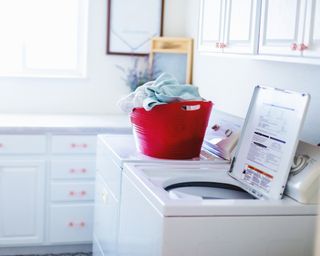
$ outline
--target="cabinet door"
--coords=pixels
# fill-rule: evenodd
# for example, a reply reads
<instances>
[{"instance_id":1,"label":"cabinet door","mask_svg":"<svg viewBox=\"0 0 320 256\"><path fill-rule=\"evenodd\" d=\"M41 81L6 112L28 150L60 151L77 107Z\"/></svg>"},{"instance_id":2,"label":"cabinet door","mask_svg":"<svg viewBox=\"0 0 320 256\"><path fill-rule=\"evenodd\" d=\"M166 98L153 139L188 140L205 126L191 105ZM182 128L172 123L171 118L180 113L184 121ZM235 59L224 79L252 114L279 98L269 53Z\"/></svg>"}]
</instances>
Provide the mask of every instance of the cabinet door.
<instances>
[{"instance_id":1,"label":"cabinet door","mask_svg":"<svg viewBox=\"0 0 320 256\"><path fill-rule=\"evenodd\" d=\"M220 52L223 50L220 47L223 37L222 32L223 34L224 19L224 15L226 4L226 0L201 0L200 12L199 31L198 43L198 47L200 51Z\"/></svg>"},{"instance_id":2,"label":"cabinet door","mask_svg":"<svg viewBox=\"0 0 320 256\"><path fill-rule=\"evenodd\" d=\"M44 170L44 163L41 161L20 162L16 161L14 162L0 162L0 246L8 246L16 244L28 244L39 243L43 241L44 199L45 190L44 179L45 175Z\"/></svg>"},{"instance_id":3,"label":"cabinet door","mask_svg":"<svg viewBox=\"0 0 320 256\"><path fill-rule=\"evenodd\" d=\"M307 57L320 57L320 0L309 0L308 2L307 11L306 26L304 43L307 48L303 51L303 55Z\"/></svg>"},{"instance_id":4,"label":"cabinet door","mask_svg":"<svg viewBox=\"0 0 320 256\"><path fill-rule=\"evenodd\" d=\"M254 54L257 50L258 20L259 15L260 15L258 7L258 0L227 0L226 16L226 20L224 30L224 38L222 48L225 53L239 53Z\"/></svg>"},{"instance_id":5,"label":"cabinet door","mask_svg":"<svg viewBox=\"0 0 320 256\"><path fill-rule=\"evenodd\" d=\"M305 14L306 0L262 0L261 27L260 31L259 54L279 55L294 56L301 56L301 51L298 49L303 39L303 27L305 19Z\"/></svg>"},{"instance_id":6,"label":"cabinet door","mask_svg":"<svg viewBox=\"0 0 320 256\"><path fill-rule=\"evenodd\" d=\"M116 255L117 245L118 223L119 203L113 196L108 187L103 181L102 177L97 173L96 184L95 209L94 212L94 236L98 245L101 249L105 255Z\"/></svg>"}]
</instances>

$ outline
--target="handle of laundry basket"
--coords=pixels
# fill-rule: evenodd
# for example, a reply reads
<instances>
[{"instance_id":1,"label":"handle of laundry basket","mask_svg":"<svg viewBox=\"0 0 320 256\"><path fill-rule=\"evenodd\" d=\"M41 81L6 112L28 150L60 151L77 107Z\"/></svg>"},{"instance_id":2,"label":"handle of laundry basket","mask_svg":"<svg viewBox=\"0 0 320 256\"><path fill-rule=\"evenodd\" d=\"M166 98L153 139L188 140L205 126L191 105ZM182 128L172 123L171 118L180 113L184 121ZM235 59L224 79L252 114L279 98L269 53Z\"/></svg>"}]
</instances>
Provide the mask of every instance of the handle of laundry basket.
<instances>
[{"instance_id":1,"label":"handle of laundry basket","mask_svg":"<svg viewBox=\"0 0 320 256\"><path fill-rule=\"evenodd\" d=\"M181 109L185 111L195 111L200 109L201 107L201 105L199 104L195 105L185 105L181 106Z\"/></svg>"},{"instance_id":2,"label":"handle of laundry basket","mask_svg":"<svg viewBox=\"0 0 320 256\"><path fill-rule=\"evenodd\" d=\"M196 111L201 109L202 105L205 101L191 101L189 102L180 102L181 104L181 109L185 111Z\"/></svg>"}]
</instances>

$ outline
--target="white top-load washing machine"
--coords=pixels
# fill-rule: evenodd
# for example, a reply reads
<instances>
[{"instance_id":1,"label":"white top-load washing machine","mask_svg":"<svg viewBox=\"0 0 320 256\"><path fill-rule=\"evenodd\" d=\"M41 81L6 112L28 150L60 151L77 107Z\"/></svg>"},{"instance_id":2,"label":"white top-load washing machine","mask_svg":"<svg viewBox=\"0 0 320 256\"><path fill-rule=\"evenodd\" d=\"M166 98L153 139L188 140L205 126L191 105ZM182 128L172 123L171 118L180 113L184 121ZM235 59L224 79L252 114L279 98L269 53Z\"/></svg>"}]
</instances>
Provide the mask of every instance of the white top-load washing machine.
<instances>
[{"instance_id":1,"label":"white top-load washing machine","mask_svg":"<svg viewBox=\"0 0 320 256\"><path fill-rule=\"evenodd\" d=\"M118 238L118 255L143 256L224 256L313 256L313 251L317 213L317 204L303 204L287 196L280 200L275 199L265 200L256 199L241 188L241 183L228 175L226 168L215 165L199 165L196 173L190 165L172 166L137 164L125 164L122 182L122 197L120 209L120 224ZM293 188L298 198L306 198L308 193L304 194L304 190L297 190ZM318 176L320 155L318 151Z\"/></svg>"},{"instance_id":2,"label":"white top-load washing machine","mask_svg":"<svg viewBox=\"0 0 320 256\"><path fill-rule=\"evenodd\" d=\"M271 88L256 87L239 143L237 152L230 167L221 165L205 164L190 167L190 165L170 165L129 163L125 165L122 181L122 194L120 210L120 226L118 236L118 255L143 256L174 256L178 255L191 256L228 256L232 255L243 256L312 256L317 208L312 195L317 194L319 186L316 182L319 178L319 163L320 153L317 147L301 142L297 152L305 151L313 161L309 161L304 155L297 158L295 171L291 174L287 191L288 196L283 196L297 144L297 140L309 99L307 95L284 91Z\"/></svg>"},{"instance_id":3,"label":"white top-load washing machine","mask_svg":"<svg viewBox=\"0 0 320 256\"><path fill-rule=\"evenodd\" d=\"M120 196L122 171L124 163L160 163L164 169L168 166L177 165L188 165L197 170L200 165L210 163L214 165L230 166L230 161L223 160L214 156L204 149L199 158L187 160L168 160L155 158L146 156L137 151L133 135L99 135L97 146L97 166L94 223L94 240L93 253L95 256L100 255L116 255L117 245L117 238L119 214L119 207L121 199L121 194ZM220 151L228 157L234 145L238 134L243 123L243 119L218 111L213 111L212 116L209 123L207 135L208 145L215 146L215 153ZM219 132L211 131L211 126L219 126ZM232 131L232 136L224 136L225 131ZM220 134L221 130L223 134Z\"/></svg>"}]
</instances>

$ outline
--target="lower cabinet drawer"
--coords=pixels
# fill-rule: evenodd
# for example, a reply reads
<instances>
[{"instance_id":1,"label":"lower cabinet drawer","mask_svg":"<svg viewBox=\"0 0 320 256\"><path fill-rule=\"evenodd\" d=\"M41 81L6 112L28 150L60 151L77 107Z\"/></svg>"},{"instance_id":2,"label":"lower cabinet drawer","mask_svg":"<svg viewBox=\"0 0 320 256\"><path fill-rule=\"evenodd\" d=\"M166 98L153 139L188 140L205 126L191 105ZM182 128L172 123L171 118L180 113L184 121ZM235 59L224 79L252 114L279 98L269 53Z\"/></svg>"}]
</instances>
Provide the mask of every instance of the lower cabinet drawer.
<instances>
[{"instance_id":1,"label":"lower cabinet drawer","mask_svg":"<svg viewBox=\"0 0 320 256\"><path fill-rule=\"evenodd\" d=\"M47 142L46 141L46 136L44 135L0 135L0 154L42 154L46 153Z\"/></svg>"},{"instance_id":2,"label":"lower cabinet drawer","mask_svg":"<svg viewBox=\"0 0 320 256\"><path fill-rule=\"evenodd\" d=\"M96 152L96 136L94 135L53 135L52 137L51 148L51 152L54 154L95 154Z\"/></svg>"},{"instance_id":3,"label":"lower cabinet drawer","mask_svg":"<svg viewBox=\"0 0 320 256\"><path fill-rule=\"evenodd\" d=\"M50 210L49 231L49 241L52 243L58 243L65 244L63 243L77 242L81 243L85 242L92 242L93 230L92 224L93 222L93 204L70 205L57 205L51 206Z\"/></svg>"},{"instance_id":4,"label":"lower cabinet drawer","mask_svg":"<svg viewBox=\"0 0 320 256\"><path fill-rule=\"evenodd\" d=\"M52 183L51 186L51 200L55 202L72 201L89 201L94 200L94 183L92 182L69 182L65 183Z\"/></svg>"},{"instance_id":5,"label":"lower cabinet drawer","mask_svg":"<svg viewBox=\"0 0 320 256\"><path fill-rule=\"evenodd\" d=\"M86 179L90 178L94 179L96 170L95 163L95 159L94 157L90 158L86 158L82 157L83 158L71 159L55 159L51 160L50 168L51 174L51 178L54 179Z\"/></svg>"}]
</instances>

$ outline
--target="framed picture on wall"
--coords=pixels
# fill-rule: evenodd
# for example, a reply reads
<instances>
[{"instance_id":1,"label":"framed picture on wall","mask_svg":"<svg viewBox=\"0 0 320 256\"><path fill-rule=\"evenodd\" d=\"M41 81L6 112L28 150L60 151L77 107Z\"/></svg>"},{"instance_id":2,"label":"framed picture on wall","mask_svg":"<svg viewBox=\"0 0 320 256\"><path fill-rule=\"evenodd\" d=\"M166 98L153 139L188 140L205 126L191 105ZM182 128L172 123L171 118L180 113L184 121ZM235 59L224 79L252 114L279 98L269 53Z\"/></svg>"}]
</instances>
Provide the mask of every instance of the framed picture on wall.
<instances>
[{"instance_id":1,"label":"framed picture on wall","mask_svg":"<svg viewBox=\"0 0 320 256\"><path fill-rule=\"evenodd\" d=\"M130 55L146 55L150 52L151 44L151 38L162 35L163 23L164 0L108 0L108 12L107 35L107 54Z\"/></svg>"}]
</instances>

